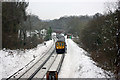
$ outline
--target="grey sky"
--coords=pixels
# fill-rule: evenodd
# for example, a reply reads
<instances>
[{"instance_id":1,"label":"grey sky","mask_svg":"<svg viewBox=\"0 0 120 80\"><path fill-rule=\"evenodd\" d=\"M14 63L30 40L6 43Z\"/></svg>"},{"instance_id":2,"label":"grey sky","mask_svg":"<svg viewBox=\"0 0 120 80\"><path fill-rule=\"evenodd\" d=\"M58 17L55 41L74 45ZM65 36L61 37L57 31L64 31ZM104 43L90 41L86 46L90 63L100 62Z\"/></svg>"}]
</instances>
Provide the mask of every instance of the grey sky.
<instances>
[{"instance_id":1,"label":"grey sky","mask_svg":"<svg viewBox=\"0 0 120 80\"><path fill-rule=\"evenodd\" d=\"M77 15L75 16L84 15L93 15L98 12L101 13L103 13L105 11L105 7L104 3L107 2L114 2L118 0L26 0L30 2L28 9L28 12L32 12L31 13L36 15L40 17L39 18L44 20L49 19L58 19L59 17L66 16Z\"/></svg>"}]
</instances>

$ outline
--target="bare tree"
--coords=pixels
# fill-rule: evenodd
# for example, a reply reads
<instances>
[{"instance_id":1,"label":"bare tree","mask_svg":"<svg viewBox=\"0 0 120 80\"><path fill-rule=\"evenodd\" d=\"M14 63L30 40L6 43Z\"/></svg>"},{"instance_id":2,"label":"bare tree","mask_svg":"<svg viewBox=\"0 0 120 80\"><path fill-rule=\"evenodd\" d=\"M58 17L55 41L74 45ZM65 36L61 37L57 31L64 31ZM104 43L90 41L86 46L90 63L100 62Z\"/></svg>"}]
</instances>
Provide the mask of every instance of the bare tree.
<instances>
[{"instance_id":1,"label":"bare tree","mask_svg":"<svg viewBox=\"0 0 120 80\"><path fill-rule=\"evenodd\" d=\"M117 2L105 2L104 4L105 4L104 8L105 10L104 12L105 14L109 14L115 11L118 7L117 3L118 4Z\"/></svg>"},{"instance_id":2,"label":"bare tree","mask_svg":"<svg viewBox=\"0 0 120 80\"><path fill-rule=\"evenodd\" d=\"M116 80L120 80L120 0L118 0L118 7L116 11L116 15L117 23L118 24L117 27L116 38L117 36L116 42L117 40L116 48L117 46L117 52L115 62L115 74Z\"/></svg>"}]
</instances>

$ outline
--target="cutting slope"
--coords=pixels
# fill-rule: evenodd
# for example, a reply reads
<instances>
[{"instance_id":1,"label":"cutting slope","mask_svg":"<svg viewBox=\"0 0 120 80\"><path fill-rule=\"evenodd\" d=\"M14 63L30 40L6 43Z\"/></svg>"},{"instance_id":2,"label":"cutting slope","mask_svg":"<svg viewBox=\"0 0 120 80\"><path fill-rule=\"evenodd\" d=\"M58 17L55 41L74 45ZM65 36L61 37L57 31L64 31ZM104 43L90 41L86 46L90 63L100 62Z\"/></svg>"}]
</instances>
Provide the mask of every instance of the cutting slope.
<instances>
[{"instance_id":1,"label":"cutting slope","mask_svg":"<svg viewBox=\"0 0 120 80\"><path fill-rule=\"evenodd\" d=\"M109 74L110 74L109 72L105 71L104 70L100 68L95 65L96 63L88 56L87 55L88 53L77 45L77 44L70 39L68 39L66 40L67 44L67 54L65 54L65 57L62 65L61 70L59 74L59 78L104 78L108 77L106 78L110 77L106 74L105 73L105 72Z\"/></svg>"}]
</instances>

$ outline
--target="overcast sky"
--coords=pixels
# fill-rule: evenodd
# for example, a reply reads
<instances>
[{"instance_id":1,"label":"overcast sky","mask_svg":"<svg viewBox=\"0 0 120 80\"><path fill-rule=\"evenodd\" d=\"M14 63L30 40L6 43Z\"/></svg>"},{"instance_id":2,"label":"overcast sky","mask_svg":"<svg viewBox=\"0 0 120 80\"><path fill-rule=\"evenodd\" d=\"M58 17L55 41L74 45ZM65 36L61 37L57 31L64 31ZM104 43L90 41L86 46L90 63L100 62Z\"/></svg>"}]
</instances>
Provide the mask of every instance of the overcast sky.
<instances>
[{"instance_id":1,"label":"overcast sky","mask_svg":"<svg viewBox=\"0 0 120 80\"><path fill-rule=\"evenodd\" d=\"M82 15L95 15L93 14L100 12L98 13L102 13L106 10L105 7L104 3L107 2L114 2L118 0L26 0L30 2L28 7L27 11L32 13L33 14L37 15L40 19L44 20L51 19L51 20L53 19L57 19L63 16L69 16L73 15L77 16Z\"/></svg>"}]
</instances>

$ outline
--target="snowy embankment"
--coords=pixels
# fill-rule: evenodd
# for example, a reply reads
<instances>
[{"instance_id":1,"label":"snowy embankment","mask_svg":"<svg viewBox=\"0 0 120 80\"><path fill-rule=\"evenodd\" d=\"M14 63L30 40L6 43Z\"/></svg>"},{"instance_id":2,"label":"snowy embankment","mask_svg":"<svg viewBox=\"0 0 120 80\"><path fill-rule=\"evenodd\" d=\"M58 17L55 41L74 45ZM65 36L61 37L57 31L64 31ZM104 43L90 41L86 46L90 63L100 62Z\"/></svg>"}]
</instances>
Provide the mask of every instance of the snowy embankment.
<instances>
[{"instance_id":1,"label":"snowy embankment","mask_svg":"<svg viewBox=\"0 0 120 80\"><path fill-rule=\"evenodd\" d=\"M0 65L0 70L1 68L0 73L0 79L3 78L7 78L20 69L30 62L30 61L34 59L35 60L37 60L37 57L39 57L43 55L52 45L53 44L53 40L52 40L45 42L46 44L45 46L43 42L43 44L39 44L37 47L37 48L26 50L28 49L24 50L26 51L24 52L20 50L0 50L0 62L1 60Z\"/></svg>"},{"instance_id":2,"label":"snowy embankment","mask_svg":"<svg viewBox=\"0 0 120 80\"><path fill-rule=\"evenodd\" d=\"M96 66L94 61L88 56L87 55L88 53L77 45L77 44L70 39L68 39L66 40L67 46L67 54L65 54L65 56L61 69L59 74L59 78L108 78L110 77L106 74L105 73L105 72L109 74L112 74L109 72L105 71L102 69Z\"/></svg>"}]
</instances>

